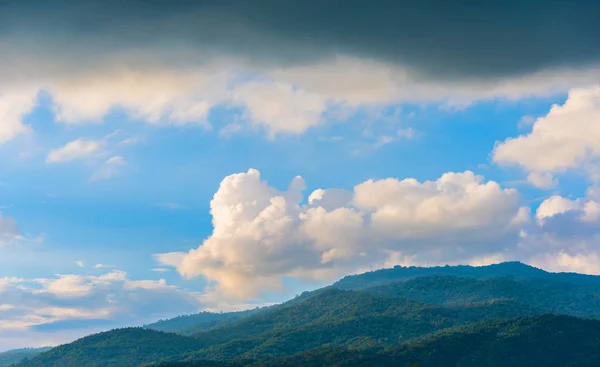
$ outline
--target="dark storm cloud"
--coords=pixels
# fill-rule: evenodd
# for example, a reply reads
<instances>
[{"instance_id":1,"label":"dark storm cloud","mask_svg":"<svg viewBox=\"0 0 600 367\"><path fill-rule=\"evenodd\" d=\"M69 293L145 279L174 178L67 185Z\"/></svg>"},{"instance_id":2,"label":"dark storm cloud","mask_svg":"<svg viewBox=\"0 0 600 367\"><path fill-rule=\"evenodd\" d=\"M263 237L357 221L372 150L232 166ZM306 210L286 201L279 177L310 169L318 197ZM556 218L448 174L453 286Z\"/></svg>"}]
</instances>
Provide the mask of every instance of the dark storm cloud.
<instances>
[{"instance_id":1,"label":"dark storm cloud","mask_svg":"<svg viewBox=\"0 0 600 367\"><path fill-rule=\"evenodd\" d=\"M0 36L22 47L71 47L79 51L155 47L160 50L181 46L217 55L230 54L263 62L284 63L305 62L337 54L351 55L400 64L427 75L441 77L478 77L519 75L555 67L578 67L596 63L600 58L600 1L594 0L464 1L432 0L411 1L393 0L237 0L162 1L152 0L117 1L113 0L52 1L43 0L5 0L0 3Z\"/></svg>"}]
</instances>

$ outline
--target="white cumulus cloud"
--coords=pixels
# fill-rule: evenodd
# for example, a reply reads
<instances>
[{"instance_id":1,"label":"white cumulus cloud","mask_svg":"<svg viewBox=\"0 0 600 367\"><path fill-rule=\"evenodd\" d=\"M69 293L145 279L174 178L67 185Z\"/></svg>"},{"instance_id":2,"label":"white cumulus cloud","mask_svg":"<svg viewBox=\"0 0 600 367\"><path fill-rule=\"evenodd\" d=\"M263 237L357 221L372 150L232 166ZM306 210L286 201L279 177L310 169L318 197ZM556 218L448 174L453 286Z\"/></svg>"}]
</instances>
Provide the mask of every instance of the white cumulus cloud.
<instances>
[{"instance_id":1,"label":"white cumulus cloud","mask_svg":"<svg viewBox=\"0 0 600 367\"><path fill-rule=\"evenodd\" d=\"M10 140L19 135L30 131L30 127L23 123L23 118L33 109L38 92L36 89L26 87L11 86L0 89L0 144Z\"/></svg>"},{"instance_id":2,"label":"white cumulus cloud","mask_svg":"<svg viewBox=\"0 0 600 367\"><path fill-rule=\"evenodd\" d=\"M516 217L522 216L519 195L515 190L502 188L496 183L469 172L445 174L437 180L422 182L412 179L390 179L365 182L355 187L353 192L337 189L319 189L310 194L307 205L303 203L304 180L297 176L285 191L280 191L263 180L257 170L252 169L247 172L228 176L222 182L211 203L211 213L213 217L213 233L197 248L185 253L172 253L157 255L157 260L164 265L176 267L181 274L188 277L202 276L215 286L208 291L235 299L250 299L264 293L284 290L283 280L288 277L309 280L330 280L345 273L381 266L391 254L400 252L404 256L425 256L442 260L462 257L466 247L472 256L494 252L506 245L518 236L518 229L513 223Z\"/></svg>"},{"instance_id":3,"label":"white cumulus cloud","mask_svg":"<svg viewBox=\"0 0 600 367\"><path fill-rule=\"evenodd\" d=\"M273 136L278 133L302 133L310 127L322 123L322 115L327 108L327 97L296 88L293 85L279 82L251 82L236 88L234 92L234 99L246 106L250 120L256 125L263 125L267 130L269 135Z\"/></svg>"},{"instance_id":4,"label":"white cumulus cloud","mask_svg":"<svg viewBox=\"0 0 600 367\"><path fill-rule=\"evenodd\" d=\"M517 165L530 172L529 181L536 186L543 188L550 188L556 185L556 181L552 177L552 173L560 173L572 169L592 169L600 155L600 85L588 88L572 89L569 93L566 102L562 105L554 105L546 115L539 118L535 121L530 133L514 138L510 138L498 144L493 151L493 158L496 163L507 165Z\"/></svg>"}]
</instances>

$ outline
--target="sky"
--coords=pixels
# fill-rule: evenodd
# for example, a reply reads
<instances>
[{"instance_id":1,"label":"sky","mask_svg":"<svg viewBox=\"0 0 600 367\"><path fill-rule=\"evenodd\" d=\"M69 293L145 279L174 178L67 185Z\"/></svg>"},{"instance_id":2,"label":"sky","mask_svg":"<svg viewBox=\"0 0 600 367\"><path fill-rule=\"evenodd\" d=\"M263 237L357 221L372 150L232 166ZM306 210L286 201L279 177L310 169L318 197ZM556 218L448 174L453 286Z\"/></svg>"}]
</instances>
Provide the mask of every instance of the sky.
<instances>
[{"instance_id":1,"label":"sky","mask_svg":"<svg viewBox=\"0 0 600 367\"><path fill-rule=\"evenodd\" d=\"M237 310L272 304L352 274L394 265L485 264L517 260L548 270L600 274L600 6L596 1L463 2L459 5L440 1L275 1L67 1L7 0L0 7L0 350L60 344L93 332L197 312Z\"/></svg>"}]
</instances>

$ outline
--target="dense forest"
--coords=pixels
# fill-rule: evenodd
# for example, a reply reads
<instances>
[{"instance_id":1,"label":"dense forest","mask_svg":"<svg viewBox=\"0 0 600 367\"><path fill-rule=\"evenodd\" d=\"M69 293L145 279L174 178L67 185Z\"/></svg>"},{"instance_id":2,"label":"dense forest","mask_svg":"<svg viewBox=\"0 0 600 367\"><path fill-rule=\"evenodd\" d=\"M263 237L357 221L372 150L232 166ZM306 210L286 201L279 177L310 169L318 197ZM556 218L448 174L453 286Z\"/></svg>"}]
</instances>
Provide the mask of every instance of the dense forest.
<instances>
[{"instance_id":1,"label":"dense forest","mask_svg":"<svg viewBox=\"0 0 600 367\"><path fill-rule=\"evenodd\" d=\"M37 355L50 349L48 346L43 348L27 348L12 350L5 352L0 353L0 367L7 366L18 362L26 358L31 358Z\"/></svg>"},{"instance_id":2,"label":"dense forest","mask_svg":"<svg viewBox=\"0 0 600 367\"><path fill-rule=\"evenodd\" d=\"M248 360L232 361L238 366L275 367L280 366L347 366L466 367L542 366L549 367L579 367L600 365L600 322L593 320L582 320L571 317L558 315L542 315L511 320L488 320L467 325L443 330L399 345L379 351L323 348L287 357L252 361ZM158 367L194 367L207 366L205 360L191 361L157 363L152 365Z\"/></svg>"},{"instance_id":3,"label":"dense forest","mask_svg":"<svg viewBox=\"0 0 600 367\"><path fill-rule=\"evenodd\" d=\"M548 273L519 263L505 263L486 267L393 268L345 278L329 287L305 293L287 302L270 307L243 312L189 315L136 328L119 329L89 336L69 344L57 347L21 362L20 367L75 366L79 367L152 365L159 366L397 366L520 366L600 366L600 321L596 321L600 308L600 282L593 276Z\"/></svg>"},{"instance_id":4,"label":"dense forest","mask_svg":"<svg viewBox=\"0 0 600 367\"><path fill-rule=\"evenodd\" d=\"M260 309L235 312L217 313L207 312L203 312L196 314L179 316L172 319L162 320L149 325L145 325L144 328L160 331L169 332L175 332L182 335L189 335L219 327L235 323L239 319L259 310Z\"/></svg>"}]
</instances>

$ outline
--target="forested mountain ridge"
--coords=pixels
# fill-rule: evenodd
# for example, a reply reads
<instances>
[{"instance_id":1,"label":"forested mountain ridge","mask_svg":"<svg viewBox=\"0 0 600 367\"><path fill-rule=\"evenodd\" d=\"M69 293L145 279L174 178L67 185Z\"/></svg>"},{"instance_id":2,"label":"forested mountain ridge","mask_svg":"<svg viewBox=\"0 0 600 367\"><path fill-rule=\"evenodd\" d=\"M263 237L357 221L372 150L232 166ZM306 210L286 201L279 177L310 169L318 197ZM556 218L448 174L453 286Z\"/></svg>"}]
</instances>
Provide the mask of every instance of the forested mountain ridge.
<instances>
[{"instance_id":1,"label":"forested mountain ridge","mask_svg":"<svg viewBox=\"0 0 600 367\"><path fill-rule=\"evenodd\" d=\"M377 272L355 276L343 287L339 286L344 280L325 288L303 294L283 304L237 313L202 313L163 321L140 328L120 329L90 336L51 350L18 365L22 367L67 367L134 366L157 362L198 361L198 365L223 366L254 365L259 366L316 365L347 366L362 365L393 366L419 362L426 366L436 366L435 361L455 358L457 364L439 364L439 366L476 366L468 361L476 361L482 366L505 366L487 358L488 353L506 361L502 354L508 346L529 348L536 353L530 356L520 355L522 361L542 361L544 357L536 354L553 353L536 344L535 340L544 340L555 348L565 334L575 338L576 329L590 338L585 350L589 358L577 357L576 362L564 366L585 366L596 354L589 348L600 335L596 335L598 322L562 316L538 316L549 313L569 315L586 318L597 318L600 307L600 283L596 283L597 278L583 275L550 273L519 263L509 263L486 267L451 267L433 268L433 272L444 271L450 275L430 275L425 268L403 268L383 277ZM467 351L465 345L472 342L471 337L482 343ZM153 326L188 336L150 330ZM490 269L489 276L485 276L485 269ZM565 320L571 320L572 329ZM575 354L577 346L571 346ZM352 364L354 360L364 364Z\"/></svg>"},{"instance_id":2,"label":"forested mountain ridge","mask_svg":"<svg viewBox=\"0 0 600 367\"><path fill-rule=\"evenodd\" d=\"M537 311L518 304L500 301L457 307L448 307L398 298L372 296L364 292L329 289L315 296L289 306L277 308L245 318L238 324L202 332L189 337L139 328L119 329L87 337L70 344L55 348L32 359L21 365L34 367L69 366L93 367L102 366L128 366L163 360L179 360L189 358L219 360L246 358L256 359L285 356L325 346L363 349L388 347L445 328L493 317L514 317L524 315L535 315Z\"/></svg>"},{"instance_id":3,"label":"forested mountain ridge","mask_svg":"<svg viewBox=\"0 0 600 367\"><path fill-rule=\"evenodd\" d=\"M239 324L232 327L193 335L202 340L209 341L210 347L194 353L195 357L224 359L239 358L260 358L287 355L323 346L366 348L388 346L444 328L488 318L501 317L513 317L539 314L539 311L511 301L497 301L461 306L446 307L398 298L377 297L360 292L330 289L314 297L289 307L274 310L257 317L250 317Z\"/></svg>"},{"instance_id":4,"label":"forested mountain ridge","mask_svg":"<svg viewBox=\"0 0 600 367\"><path fill-rule=\"evenodd\" d=\"M576 273L556 273L548 272L520 262L506 262L484 266L470 266L466 265L452 266L418 267L414 266L407 267L397 266L390 268L377 270L356 275L347 276L332 285L334 287L345 289L361 289L396 281L425 276L450 276L480 278L509 276L514 277L548 279L578 284L587 284L600 285L600 276L580 274Z\"/></svg>"},{"instance_id":5,"label":"forested mountain ridge","mask_svg":"<svg viewBox=\"0 0 600 367\"><path fill-rule=\"evenodd\" d=\"M160 320L152 324L144 325L144 328L166 332L173 332L185 335L191 335L198 332L205 331L234 323L244 317L259 311L261 309L253 309L236 312L225 312L221 313L203 312L197 314L180 316L166 320Z\"/></svg>"},{"instance_id":6,"label":"forested mountain ridge","mask_svg":"<svg viewBox=\"0 0 600 367\"><path fill-rule=\"evenodd\" d=\"M400 266L345 277L330 286L310 292L304 292L301 296L280 305L238 312L218 313L203 312L198 314L182 316L149 324L144 327L160 331L175 332L184 335L191 335L195 333L233 324L247 316L273 308L284 307L314 296L330 288L350 290L371 290L379 295L384 295L385 287L378 289L374 287L395 283L389 290L395 296L432 303L464 303L486 301L498 298L513 298L511 294L524 287L529 287L525 293L530 293L531 287L557 287L555 294L576 293L569 288L576 283L577 289L589 294L600 293L600 276L596 276L571 273L552 273L518 262L506 262L485 266L404 267ZM418 292L418 283L425 284L428 277L439 277L428 280L442 280L436 286L435 292L430 290L425 294ZM500 278L519 286L515 289L497 287L503 281L498 281L494 289L484 290L495 282L486 278ZM577 316L589 317L592 311L574 310L566 313ZM454 278L463 278L468 285L460 284L460 279ZM543 308L548 312L554 312L554 308ZM474 279L480 279L482 283L475 283ZM402 281L410 281L406 285L402 285ZM477 284L481 285L479 289L475 289ZM455 285L460 288L454 290ZM403 292L398 288L404 288Z\"/></svg>"},{"instance_id":7,"label":"forested mountain ridge","mask_svg":"<svg viewBox=\"0 0 600 367\"><path fill-rule=\"evenodd\" d=\"M582 320L567 316L553 315L542 315L508 320L487 320L464 326L447 329L382 350L367 350L322 348L287 357L258 360L245 360L231 361L236 366L269 367L304 366L313 367L323 366L350 367L366 366L391 367L504 367L527 366L562 367L591 367L600 365L600 322L593 320ZM199 367L206 366L206 361L191 361L157 363L152 367Z\"/></svg>"},{"instance_id":8,"label":"forested mountain ridge","mask_svg":"<svg viewBox=\"0 0 600 367\"><path fill-rule=\"evenodd\" d=\"M600 318L600 285L589 283L578 284L560 280L522 277L502 276L486 278L475 278L437 275L439 276L424 276L362 289L366 293L377 296L398 297L435 304L448 305L461 305L498 300L511 300L538 310L542 313L555 313L588 318Z\"/></svg>"},{"instance_id":9,"label":"forested mountain ridge","mask_svg":"<svg viewBox=\"0 0 600 367\"><path fill-rule=\"evenodd\" d=\"M64 367L119 366L138 366L145 363L160 361L169 357L193 351L202 346L197 339L187 337L176 334L138 328L124 328L87 336L69 344L58 346L27 361L21 362L18 366L41 367L60 366Z\"/></svg>"}]
</instances>

